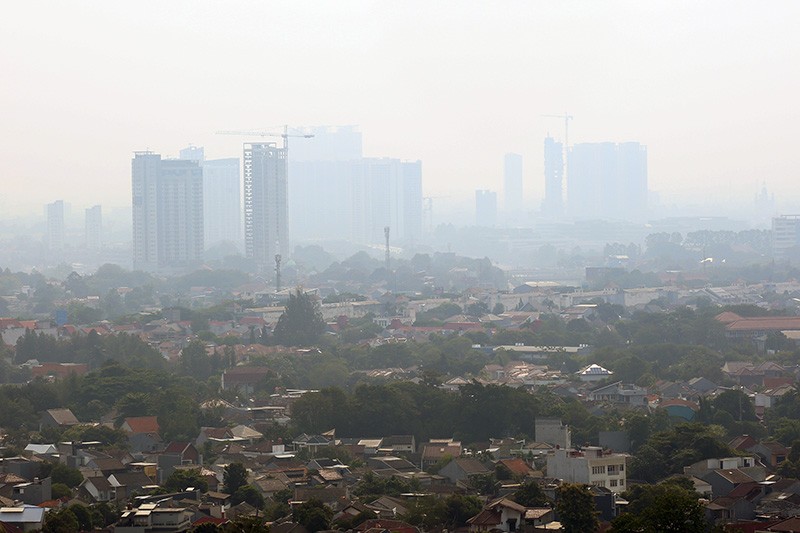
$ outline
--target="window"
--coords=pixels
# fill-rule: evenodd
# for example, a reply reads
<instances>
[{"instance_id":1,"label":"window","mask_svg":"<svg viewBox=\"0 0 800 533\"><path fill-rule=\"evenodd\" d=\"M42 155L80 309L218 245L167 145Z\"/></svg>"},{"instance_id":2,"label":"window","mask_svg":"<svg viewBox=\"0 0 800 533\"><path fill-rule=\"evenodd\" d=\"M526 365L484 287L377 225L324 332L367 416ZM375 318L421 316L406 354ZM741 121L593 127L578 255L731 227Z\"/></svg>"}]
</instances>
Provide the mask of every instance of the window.
<instances>
[{"instance_id":1,"label":"window","mask_svg":"<svg viewBox=\"0 0 800 533\"><path fill-rule=\"evenodd\" d=\"M618 481L616 479L612 479L609 484L611 488L612 487L616 487L618 485Z\"/></svg>"},{"instance_id":2,"label":"window","mask_svg":"<svg viewBox=\"0 0 800 533\"><path fill-rule=\"evenodd\" d=\"M596 466L592 467L592 474L601 474L605 473L605 466Z\"/></svg>"}]
</instances>

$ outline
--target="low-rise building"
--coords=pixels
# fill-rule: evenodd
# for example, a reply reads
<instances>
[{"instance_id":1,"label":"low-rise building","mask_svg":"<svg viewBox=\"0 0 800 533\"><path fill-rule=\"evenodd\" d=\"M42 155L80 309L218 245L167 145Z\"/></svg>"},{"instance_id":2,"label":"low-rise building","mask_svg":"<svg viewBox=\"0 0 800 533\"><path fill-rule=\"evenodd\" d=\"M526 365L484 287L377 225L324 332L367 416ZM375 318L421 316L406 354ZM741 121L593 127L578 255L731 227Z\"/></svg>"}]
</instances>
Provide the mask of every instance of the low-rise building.
<instances>
[{"instance_id":1,"label":"low-rise building","mask_svg":"<svg viewBox=\"0 0 800 533\"><path fill-rule=\"evenodd\" d=\"M605 487L615 493L624 492L627 487L626 467L627 455L607 452L599 447L587 447L581 450L567 449L556 449L547 456L547 476L573 483L581 483Z\"/></svg>"}]
</instances>

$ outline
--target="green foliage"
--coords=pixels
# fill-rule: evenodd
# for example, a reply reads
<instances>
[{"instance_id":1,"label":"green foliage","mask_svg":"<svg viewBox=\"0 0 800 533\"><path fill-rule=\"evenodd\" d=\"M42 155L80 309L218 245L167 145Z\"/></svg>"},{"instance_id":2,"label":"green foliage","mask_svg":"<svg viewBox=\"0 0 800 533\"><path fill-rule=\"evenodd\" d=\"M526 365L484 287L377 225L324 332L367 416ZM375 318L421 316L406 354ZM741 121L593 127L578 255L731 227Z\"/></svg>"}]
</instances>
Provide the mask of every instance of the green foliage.
<instances>
[{"instance_id":1,"label":"green foliage","mask_svg":"<svg viewBox=\"0 0 800 533\"><path fill-rule=\"evenodd\" d=\"M586 533L596 531L599 526L599 521L592 493L585 486L577 484L563 484L556 490L556 503L555 510L565 533Z\"/></svg>"},{"instance_id":2,"label":"green foliage","mask_svg":"<svg viewBox=\"0 0 800 533\"><path fill-rule=\"evenodd\" d=\"M677 483L665 483L655 485L635 485L622 495L630 502L625 513L612 522L612 533L703 533L708 529L704 514L704 507L700 504L697 494L692 490L688 490Z\"/></svg>"},{"instance_id":3,"label":"green foliage","mask_svg":"<svg viewBox=\"0 0 800 533\"><path fill-rule=\"evenodd\" d=\"M53 483L51 487L52 495L52 499L60 499L66 497L71 497L73 491L66 484L62 483Z\"/></svg>"},{"instance_id":4,"label":"green foliage","mask_svg":"<svg viewBox=\"0 0 800 533\"><path fill-rule=\"evenodd\" d=\"M226 493L232 495L241 487L247 484L248 475L247 470L242 463L234 462L224 468L223 477L224 489Z\"/></svg>"},{"instance_id":5,"label":"green foliage","mask_svg":"<svg viewBox=\"0 0 800 533\"><path fill-rule=\"evenodd\" d=\"M293 511L293 520L303 526L311 533L315 533L318 531L328 529L333 515L333 511L318 500L312 499L295 507Z\"/></svg>"},{"instance_id":6,"label":"green foliage","mask_svg":"<svg viewBox=\"0 0 800 533\"><path fill-rule=\"evenodd\" d=\"M52 511L46 514L44 523L42 529L42 533L74 533L79 531L79 523L77 517L70 508L67 508L56 511Z\"/></svg>"},{"instance_id":7,"label":"green foliage","mask_svg":"<svg viewBox=\"0 0 800 533\"><path fill-rule=\"evenodd\" d=\"M548 499L544 492L541 488L539 484L534 481L527 481L520 486L511 496L510 499L521 505L528 507L541 507L548 504Z\"/></svg>"},{"instance_id":8,"label":"green foliage","mask_svg":"<svg viewBox=\"0 0 800 533\"><path fill-rule=\"evenodd\" d=\"M245 484L237 488L231 495L231 504L236 505L242 502L245 502L258 509L264 508L264 499L259 490L254 486Z\"/></svg>"},{"instance_id":9,"label":"green foliage","mask_svg":"<svg viewBox=\"0 0 800 533\"><path fill-rule=\"evenodd\" d=\"M719 426L711 426L699 423L683 423L667 430L653 434L637 451L631 462L630 471L630 477L652 482L657 481L672 474L682 472L682 467L707 458L730 456L733 452L722 440L724 433Z\"/></svg>"},{"instance_id":10,"label":"green foliage","mask_svg":"<svg viewBox=\"0 0 800 533\"><path fill-rule=\"evenodd\" d=\"M177 469L172 472L164 484L164 488L170 492L174 492L183 491L190 487L193 487L203 492L208 491L208 483L202 476L199 468L192 468L190 469Z\"/></svg>"},{"instance_id":11,"label":"green foliage","mask_svg":"<svg viewBox=\"0 0 800 533\"><path fill-rule=\"evenodd\" d=\"M275 342L282 345L291 346L306 346L315 344L327 328L323 319L318 301L310 294L304 292L298 288L294 294L290 294L290 298L286 305L285 311L279 319L274 331Z\"/></svg>"},{"instance_id":12,"label":"green foliage","mask_svg":"<svg viewBox=\"0 0 800 533\"><path fill-rule=\"evenodd\" d=\"M42 463L40 473L42 477L51 477L52 484L61 484L65 485L69 488L75 488L83 482L83 476L78 469L70 467L63 463L58 462L54 463L46 462Z\"/></svg>"}]
</instances>

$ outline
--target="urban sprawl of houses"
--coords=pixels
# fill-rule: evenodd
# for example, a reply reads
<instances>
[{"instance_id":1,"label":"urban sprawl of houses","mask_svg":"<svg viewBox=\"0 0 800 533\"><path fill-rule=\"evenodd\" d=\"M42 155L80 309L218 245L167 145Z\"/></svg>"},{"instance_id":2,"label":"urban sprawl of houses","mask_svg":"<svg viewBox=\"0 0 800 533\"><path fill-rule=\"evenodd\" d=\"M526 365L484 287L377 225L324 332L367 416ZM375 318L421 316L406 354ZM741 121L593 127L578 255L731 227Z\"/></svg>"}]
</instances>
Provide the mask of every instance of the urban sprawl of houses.
<instances>
[{"instance_id":1,"label":"urban sprawl of houses","mask_svg":"<svg viewBox=\"0 0 800 533\"><path fill-rule=\"evenodd\" d=\"M275 290L256 280L230 288L192 286L174 306L147 305L122 317L82 322L72 320L88 309L109 314L109 301L121 306L136 287L114 287L109 294L81 294L67 282L47 281L54 315L33 310L39 288L20 284L3 296L8 315L32 318L0 318L3 351L0 480L0 524L5 531L69 531L63 520L78 520L79 528L126 532L216 530L247 523L282 533L332 529L366 531L579 531L564 506L581 507L568 488L577 486L597 523L590 527L625 531L623 517L637 513L661 489L688 495L686 531L695 515L704 527L730 531L800 531L800 387L799 282L739 283L717 287L678 280L666 272L663 286L625 289L611 285L593 291L540 282L511 283L504 291L478 282L479 273L464 267L449 272L466 288L427 294L394 292L356 280L349 287ZM314 342L286 342L281 329L301 302L311 303L311 315L293 319L323 322ZM146 372L153 383L127 383L133 372ZM412 421L396 414L408 409Z\"/></svg>"}]
</instances>

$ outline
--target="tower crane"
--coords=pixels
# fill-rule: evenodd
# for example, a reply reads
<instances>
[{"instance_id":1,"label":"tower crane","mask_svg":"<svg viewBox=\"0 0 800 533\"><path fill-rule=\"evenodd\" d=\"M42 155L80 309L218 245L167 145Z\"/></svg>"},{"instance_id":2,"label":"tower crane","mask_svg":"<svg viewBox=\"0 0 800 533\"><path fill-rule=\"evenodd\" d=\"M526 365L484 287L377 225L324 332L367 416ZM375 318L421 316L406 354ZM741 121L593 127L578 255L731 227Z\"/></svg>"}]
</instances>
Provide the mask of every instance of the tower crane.
<instances>
[{"instance_id":1,"label":"tower crane","mask_svg":"<svg viewBox=\"0 0 800 533\"><path fill-rule=\"evenodd\" d=\"M565 128L565 135L564 142L565 150L569 149L568 148L568 135L569 121L573 119L574 117L565 112L563 115L547 114L540 115L541 117L550 118L558 118L564 120Z\"/></svg>"},{"instance_id":2,"label":"tower crane","mask_svg":"<svg viewBox=\"0 0 800 533\"><path fill-rule=\"evenodd\" d=\"M307 133L295 134L290 134L288 125L284 125L282 133L265 130L229 130L217 131L216 134L223 135L236 135L249 136L272 137L279 137L283 139L283 147L286 152L286 156L288 160L289 138L312 138L316 135Z\"/></svg>"}]
</instances>

